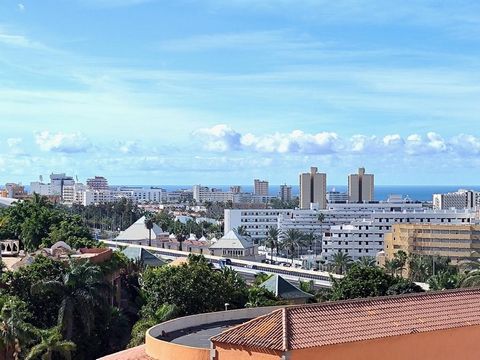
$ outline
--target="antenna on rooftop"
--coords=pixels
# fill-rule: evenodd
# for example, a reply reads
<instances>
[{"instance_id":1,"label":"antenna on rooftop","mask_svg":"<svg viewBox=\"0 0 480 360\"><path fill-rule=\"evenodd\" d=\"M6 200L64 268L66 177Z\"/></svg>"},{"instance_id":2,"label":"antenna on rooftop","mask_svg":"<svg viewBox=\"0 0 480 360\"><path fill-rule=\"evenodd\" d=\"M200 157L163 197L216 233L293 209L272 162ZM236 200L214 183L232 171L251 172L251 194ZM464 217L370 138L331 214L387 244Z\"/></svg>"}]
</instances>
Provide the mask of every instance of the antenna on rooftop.
<instances>
[{"instance_id":1,"label":"antenna on rooftop","mask_svg":"<svg viewBox=\"0 0 480 360\"><path fill-rule=\"evenodd\" d=\"M43 176L41 175L39 175L39 178L40 182L43 182Z\"/></svg>"}]
</instances>

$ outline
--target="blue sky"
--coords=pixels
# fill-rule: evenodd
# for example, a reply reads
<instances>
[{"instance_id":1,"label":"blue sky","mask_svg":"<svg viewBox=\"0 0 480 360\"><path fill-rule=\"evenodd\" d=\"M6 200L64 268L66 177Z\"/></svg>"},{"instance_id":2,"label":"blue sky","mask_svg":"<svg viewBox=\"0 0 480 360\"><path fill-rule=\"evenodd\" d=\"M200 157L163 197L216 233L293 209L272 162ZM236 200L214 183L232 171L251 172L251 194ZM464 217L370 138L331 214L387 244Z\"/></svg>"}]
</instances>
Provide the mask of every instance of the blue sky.
<instances>
[{"instance_id":1,"label":"blue sky","mask_svg":"<svg viewBox=\"0 0 480 360\"><path fill-rule=\"evenodd\" d=\"M345 184L347 174L362 166L375 173L378 184L477 184L480 167L480 3L476 1L283 0L0 0L0 181L30 181L53 171L63 171L81 178L104 174L115 184L249 184L254 177L266 178L272 183L296 183L298 174L313 165L328 173L329 184Z\"/></svg>"}]
</instances>

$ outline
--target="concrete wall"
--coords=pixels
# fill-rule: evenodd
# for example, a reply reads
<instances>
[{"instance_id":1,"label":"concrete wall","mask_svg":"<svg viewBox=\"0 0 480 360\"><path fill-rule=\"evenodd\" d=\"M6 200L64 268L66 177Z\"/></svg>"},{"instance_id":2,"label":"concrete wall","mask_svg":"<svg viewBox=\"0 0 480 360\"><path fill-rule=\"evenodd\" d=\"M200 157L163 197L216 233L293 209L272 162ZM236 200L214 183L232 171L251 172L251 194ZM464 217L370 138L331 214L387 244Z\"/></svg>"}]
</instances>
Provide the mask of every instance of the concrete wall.
<instances>
[{"instance_id":1,"label":"concrete wall","mask_svg":"<svg viewBox=\"0 0 480 360\"><path fill-rule=\"evenodd\" d=\"M168 333L183 329L225 321L245 319L249 320L272 312L281 307L265 307L263 308L251 308L210 313L200 314L171 320L155 326L149 329L146 334L146 345L145 350L147 354L154 359L159 360L210 360L210 348L197 348L180 345L158 339L157 338L161 336L163 332Z\"/></svg>"}]
</instances>

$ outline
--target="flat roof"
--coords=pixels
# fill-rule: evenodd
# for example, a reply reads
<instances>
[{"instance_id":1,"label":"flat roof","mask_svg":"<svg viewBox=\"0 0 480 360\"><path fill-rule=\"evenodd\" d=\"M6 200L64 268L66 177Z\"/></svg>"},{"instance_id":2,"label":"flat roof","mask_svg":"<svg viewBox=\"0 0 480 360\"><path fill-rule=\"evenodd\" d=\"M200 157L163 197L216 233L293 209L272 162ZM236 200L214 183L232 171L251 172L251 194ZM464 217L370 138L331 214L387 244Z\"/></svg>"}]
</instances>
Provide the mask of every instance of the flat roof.
<instances>
[{"instance_id":1,"label":"flat roof","mask_svg":"<svg viewBox=\"0 0 480 360\"><path fill-rule=\"evenodd\" d=\"M246 318L244 319L230 320L207 324L183 329L168 333L163 337L159 337L158 339L181 345L200 348L210 348L210 338L219 334L235 326L240 325L252 319L250 318Z\"/></svg>"}]
</instances>

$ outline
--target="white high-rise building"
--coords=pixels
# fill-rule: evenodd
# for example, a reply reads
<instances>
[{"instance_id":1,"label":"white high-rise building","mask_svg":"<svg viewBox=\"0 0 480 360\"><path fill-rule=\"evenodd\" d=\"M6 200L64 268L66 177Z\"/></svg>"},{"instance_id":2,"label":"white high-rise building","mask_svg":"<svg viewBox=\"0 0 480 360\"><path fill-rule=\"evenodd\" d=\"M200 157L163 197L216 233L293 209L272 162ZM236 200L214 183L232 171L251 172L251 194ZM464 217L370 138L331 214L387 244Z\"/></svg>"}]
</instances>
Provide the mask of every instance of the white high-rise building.
<instances>
[{"instance_id":1,"label":"white high-rise building","mask_svg":"<svg viewBox=\"0 0 480 360\"><path fill-rule=\"evenodd\" d=\"M310 209L312 206L312 204L317 204L317 207L321 209L326 209L326 173L318 173L318 167L311 167L310 173L303 173L299 175L300 189L300 209Z\"/></svg>"},{"instance_id":2,"label":"white high-rise building","mask_svg":"<svg viewBox=\"0 0 480 360\"><path fill-rule=\"evenodd\" d=\"M355 203L365 202L369 202L374 201L374 174L365 174L365 168L359 168L358 174L353 174L349 175L348 180L348 189L349 201Z\"/></svg>"},{"instance_id":3,"label":"white high-rise building","mask_svg":"<svg viewBox=\"0 0 480 360\"><path fill-rule=\"evenodd\" d=\"M480 209L480 192L469 190L460 189L456 192L441 194L433 194L433 205L434 209L471 209L479 207Z\"/></svg>"},{"instance_id":4,"label":"white high-rise building","mask_svg":"<svg viewBox=\"0 0 480 360\"><path fill-rule=\"evenodd\" d=\"M254 179L254 195L257 196L268 196L269 194L269 182L264 180Z\"/></svg>"}]
</instances>

